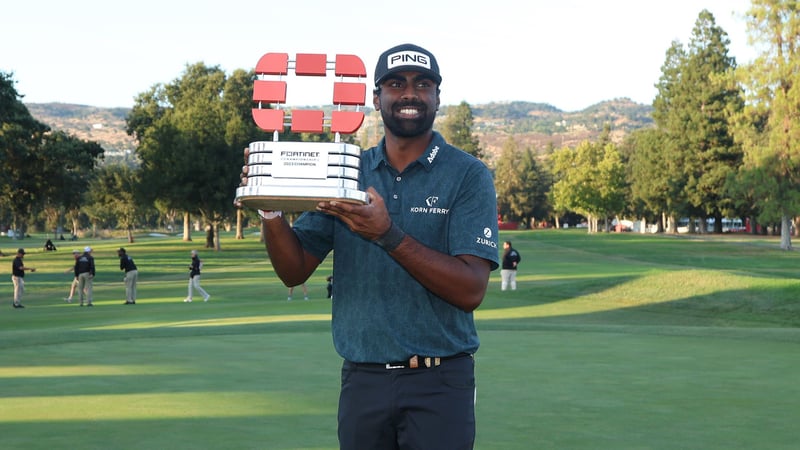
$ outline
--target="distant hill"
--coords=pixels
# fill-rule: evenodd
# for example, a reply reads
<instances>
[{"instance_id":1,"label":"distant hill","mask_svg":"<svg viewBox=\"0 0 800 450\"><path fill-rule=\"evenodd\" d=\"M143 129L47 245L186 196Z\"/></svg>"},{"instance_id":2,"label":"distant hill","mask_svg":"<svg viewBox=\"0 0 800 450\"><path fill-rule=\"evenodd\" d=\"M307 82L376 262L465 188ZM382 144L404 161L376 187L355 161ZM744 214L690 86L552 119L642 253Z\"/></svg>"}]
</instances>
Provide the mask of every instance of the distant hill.
<instances>
[{"instance_id":1,"label":"distant hill","mask_svg":"<svg viewBox=\"0 0 800 450\"><path fill-rule=\"evenodd\" d=\"M499 154L506 139L511 135L523 146L529 146L540 152L551 144L556 147L573 146L584 140L595 140L607 122L611 125L613 141L620 142L628 132L652 125L652 107L621 98L602 102L577 112L566 112L548 104L528 102L499 102L471 106L474 118L474 131L490 158ZM106 150L107 158L122 155L136 148L135 140L125 132L125 120L131 108L105 108L83 105L56 103L31 103L26 105L33 116L53 129L65 131L82 139L96 141ZM375 129L380 116L368 113L362 131ZM449 106L441 107L440 114L446 114ZM374 141L376 133L372 132L368 141Z\"/></svg>"},{"instance_id":2,"label":"distant hill","mask_svg":"<svg viewBox=\"0 0 800 450\"><path fill-rule=\"evenodd\" d=\"M135 150L136 146L135 140L126 133L126 125L125 120L131 108L106 108L82 105L55 103L30 103L25 105L33 117L55 130L65 131L81 139L94 141L98 143L104 148L107 158L125 154L126 152Z\"/></svg>"},{"instance_id":3,"label":"distant hill","mask_svg":"<svg viewBox=\"0 0 800 450\"><path fill-rule=\"evenodd\" d=\"M524 147L531 147L538 151L546 149L551 143L553 147L574 146L583 141L596 139L607 123L611 126L611 137L614 142L621 142L625 135L637 129L653 126L652 106L635 103L626 97L602 102L591 106L581 111L566 112L548 104L525 102L488 103L484 105L471 105L475 123L474 131L478 136L483 147L492 155L499 154L506 139L511 135Z\"/></svg>"}]
</instances>

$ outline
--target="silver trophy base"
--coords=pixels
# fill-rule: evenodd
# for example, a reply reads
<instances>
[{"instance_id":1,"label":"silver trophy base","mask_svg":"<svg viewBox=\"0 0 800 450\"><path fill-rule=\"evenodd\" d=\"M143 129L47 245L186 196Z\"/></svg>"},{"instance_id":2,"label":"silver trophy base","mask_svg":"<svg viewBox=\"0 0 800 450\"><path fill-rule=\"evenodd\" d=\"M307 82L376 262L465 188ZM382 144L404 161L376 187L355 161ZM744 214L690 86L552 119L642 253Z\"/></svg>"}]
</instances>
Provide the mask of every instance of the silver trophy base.
<instances>
[{"instance_id":1,"label":"silver trophy base","mask_svg":"<svg viewBox=\"0 0 800 450\"><path fill-rule=\"evenodd\" d=\"M260 141L251 143L246 151L245 165L242 175L242 185L236 189L236 201L244 207L265 210L279 210L287 212L314 211L320 202L335 201L357 204L365 204L369 202L366 192L360 191L358 181L361 149L354 145L343 143L328 143Z\"/></svg>"},{"instance_id":2,"label":"silver trophy base","mask_svg":"<svg viewBox=\"0 0 800 450\"><path fill-rule=\"evenodd\" d=\"M255 209L290 212L313 211L320 202L336 201L357 204L368 204L368 198L365 192L357 190L342 188L330 188L306 186L243 186L236 189L236 200L246 207Z\"/></svg>"}]
</instances>

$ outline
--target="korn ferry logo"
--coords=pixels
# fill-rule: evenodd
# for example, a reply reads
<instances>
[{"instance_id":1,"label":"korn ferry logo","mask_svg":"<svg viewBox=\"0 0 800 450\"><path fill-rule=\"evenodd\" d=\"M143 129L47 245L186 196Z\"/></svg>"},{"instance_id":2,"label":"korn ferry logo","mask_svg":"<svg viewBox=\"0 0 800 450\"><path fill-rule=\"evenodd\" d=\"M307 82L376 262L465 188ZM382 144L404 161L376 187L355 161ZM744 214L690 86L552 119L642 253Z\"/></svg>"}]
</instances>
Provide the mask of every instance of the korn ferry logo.
<instances>
[{"instance_id":1,"label":"korn ferry logo","mask_svg":"<svg viewBox=\"0 0 800 450\"><path fill-rule=\"evenodd\" d=\"M437 206L440 197L434 195L430 195L425 200L425 206L414 206L409 209L411 213L421 214L444 215L449 214L449 208L443 208Z\"/></svg>"}]
</instances>

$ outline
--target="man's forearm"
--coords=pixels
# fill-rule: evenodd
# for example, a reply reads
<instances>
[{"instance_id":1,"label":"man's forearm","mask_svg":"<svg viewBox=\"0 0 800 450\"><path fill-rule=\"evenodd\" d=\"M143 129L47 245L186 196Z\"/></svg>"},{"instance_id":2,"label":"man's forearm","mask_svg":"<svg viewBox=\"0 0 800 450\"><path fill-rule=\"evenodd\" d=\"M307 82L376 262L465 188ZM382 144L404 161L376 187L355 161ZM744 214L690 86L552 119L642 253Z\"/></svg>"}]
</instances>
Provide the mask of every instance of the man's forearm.
<instances>
[{"instance_id":1,"label":"man's forearm","mask_svg":"<svg viewBox=\"0 0 800 450\"><path fill-rule=\"evenodd\" d=\"M389 254L419 282L429 290L449 303L465 311L470 312L477 308L483 300L488 283L490 268L489 262L476 256L469 255L451 256L432 249L422 244L410 236L406 235L397 247Z\"/></svg>"},{"instance_id":2,"label":"man's forearm","mask_svg":"<svg viewBox=\"0 0 800 450\"><path fill-rule=\"evenodd\" d=\"M281 216L267 220L262 218L264 224L266 249L274 269L279 278L288 286L293 286L304 283L320 262L304 251L296 235L287 222Z\"/></svg>"}]
</instances>

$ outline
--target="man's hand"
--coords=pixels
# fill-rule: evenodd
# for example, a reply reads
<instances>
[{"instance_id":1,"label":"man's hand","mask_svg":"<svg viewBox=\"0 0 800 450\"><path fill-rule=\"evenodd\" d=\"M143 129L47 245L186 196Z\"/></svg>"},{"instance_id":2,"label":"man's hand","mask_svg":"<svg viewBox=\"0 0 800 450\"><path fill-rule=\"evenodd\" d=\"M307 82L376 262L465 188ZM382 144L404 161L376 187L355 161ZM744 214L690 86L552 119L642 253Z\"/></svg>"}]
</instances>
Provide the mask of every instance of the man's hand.
<instances>
[{"instance_id":1,"label":"man's hand","mask_svg":"<svg viewBox=\"0 0 800 450\"><path fill-rule=\"evenodd\" d=\"M323 212L335 216L341 220L354 232L371 241L383 235L391 227L391 221L383 199L372 186L366 190L370 201L365 205L359 205L340 201L320 202L317 206L317 211Z\"/></svg>"}]
</instances>

